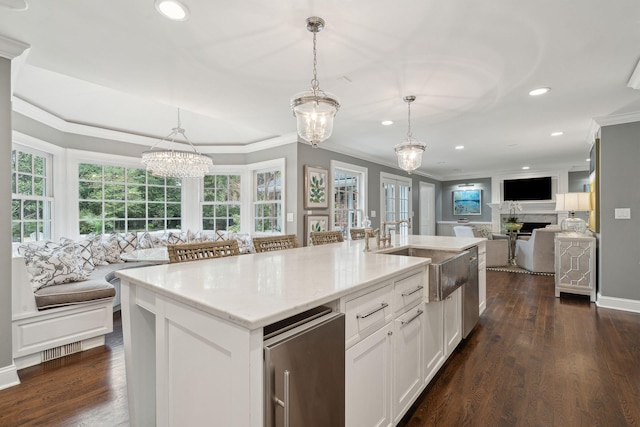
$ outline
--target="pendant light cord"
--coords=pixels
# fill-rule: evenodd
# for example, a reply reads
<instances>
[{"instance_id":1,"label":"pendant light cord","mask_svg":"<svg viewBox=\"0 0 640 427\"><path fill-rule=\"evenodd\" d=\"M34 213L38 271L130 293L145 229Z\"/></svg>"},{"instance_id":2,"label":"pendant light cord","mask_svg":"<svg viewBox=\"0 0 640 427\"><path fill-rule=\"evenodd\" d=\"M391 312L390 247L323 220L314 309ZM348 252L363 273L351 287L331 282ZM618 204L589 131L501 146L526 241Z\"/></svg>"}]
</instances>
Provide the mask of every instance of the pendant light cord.
<instances>
[{"instance_id":1,"label":"pendant light cord","mask_svg":"<svg viewBox=\"0 0 640 427\"><path fill-rule=\"evenodd\" d=\"M313 78L311 81L311 87L315 97L317 96L317 92L319 88L319 82L317 78L317 41L316 37L318 29L314 28L313 33Z\"/></svg>"}]
</instances>

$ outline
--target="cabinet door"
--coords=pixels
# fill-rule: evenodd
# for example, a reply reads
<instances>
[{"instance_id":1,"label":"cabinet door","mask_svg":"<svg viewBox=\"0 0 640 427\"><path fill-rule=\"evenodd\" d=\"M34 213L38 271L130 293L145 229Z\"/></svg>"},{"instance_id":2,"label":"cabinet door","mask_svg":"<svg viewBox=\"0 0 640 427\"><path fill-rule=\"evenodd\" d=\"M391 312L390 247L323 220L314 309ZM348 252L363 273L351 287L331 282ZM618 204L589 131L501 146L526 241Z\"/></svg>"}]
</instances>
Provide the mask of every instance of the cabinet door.
<instances>
[{"instance_id":1,"label":"cabinet door","mask_svg":"<svg viewBox=\"0 0 640 427\"><path fill-rule=\"evenodd\" d=\"M443 364L445 360L444 349L443 316L443 311L444 303L440 301L433 301L425 304L424 339L424 355L425 377L425 384L428 384Z\"/></svg>"},{"instance_id":2,"label":"cabinet door","mask_svg":"<svg viewBox=\"0 0 640 427\"><path fill-rule=\"evenodd\" d=\"M397 318L394 322L393 347L394 347L393 404L394 423L398 422L409 408L424 386L424 363L423 359L425 311L423 302Z\"/></svg>"},{"instance_id":3,"label":"cabinet door","mask_svg":"<svg viewBox=\"0 0 640 427\"><path fill-rule=\"evenodd\" d=\"M391 345L393 324L389 323L346 351L345 359L346 393L346 426L355 427L391 426Z\"/></svg>"},{"instance_id":4,"label":"cabinet door","mask_svg":"<svg viewBox=\"0 0 640 427\"><path fill-rule=\"evenodd\" d=\"M448 357L461 341L462 337L461 306L461 295L462 289L459 288L444 300L444 334L445 356Z\"/></svg>"}]
</instances>

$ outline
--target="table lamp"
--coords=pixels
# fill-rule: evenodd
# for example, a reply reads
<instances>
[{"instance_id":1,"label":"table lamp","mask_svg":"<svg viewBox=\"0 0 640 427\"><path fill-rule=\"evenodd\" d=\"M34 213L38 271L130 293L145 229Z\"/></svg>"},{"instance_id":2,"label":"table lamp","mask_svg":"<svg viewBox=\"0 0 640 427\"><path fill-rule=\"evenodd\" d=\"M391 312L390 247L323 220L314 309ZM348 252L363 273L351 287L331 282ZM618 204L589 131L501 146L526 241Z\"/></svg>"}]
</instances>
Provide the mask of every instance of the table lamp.
<instances>
[{"instance_id":1,"label":"table lamp","mask_svg":"<svg viewBox=\"0 0 640 427\"><path fill-rule=\"evenodd\" d=\"M587 228L587 224L583 219L575 217L575 211L591 211L590 194L585 192L577 192L575 193L568 193L556 194L556 211L568 211L570 216L561 222L561 228L563 232L573 232L583 234Z\"/></svg>"}]
</instances>

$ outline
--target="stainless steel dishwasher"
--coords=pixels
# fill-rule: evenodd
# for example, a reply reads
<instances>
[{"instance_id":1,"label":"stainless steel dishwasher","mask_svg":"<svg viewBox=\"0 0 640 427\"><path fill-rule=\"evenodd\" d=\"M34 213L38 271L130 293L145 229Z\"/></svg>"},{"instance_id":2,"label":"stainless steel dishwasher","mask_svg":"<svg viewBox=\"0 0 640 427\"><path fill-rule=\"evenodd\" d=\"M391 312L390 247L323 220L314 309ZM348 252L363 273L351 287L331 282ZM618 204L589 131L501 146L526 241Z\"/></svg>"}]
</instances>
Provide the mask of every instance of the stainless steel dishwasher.
<instances>
[{"instance_id":1,"label":"stainless steel dishwasher","mask_svg":"<svg viewBox=\"0 0 640 427\"><path fill-rule=\"evenodd\" d=\"M265 427L291 427L295 426L316 427L345 427L345 329L344 314L332 312L331 308L319 307L266 327L264 332L265 412Z\"/></svg>"}]
</instances>

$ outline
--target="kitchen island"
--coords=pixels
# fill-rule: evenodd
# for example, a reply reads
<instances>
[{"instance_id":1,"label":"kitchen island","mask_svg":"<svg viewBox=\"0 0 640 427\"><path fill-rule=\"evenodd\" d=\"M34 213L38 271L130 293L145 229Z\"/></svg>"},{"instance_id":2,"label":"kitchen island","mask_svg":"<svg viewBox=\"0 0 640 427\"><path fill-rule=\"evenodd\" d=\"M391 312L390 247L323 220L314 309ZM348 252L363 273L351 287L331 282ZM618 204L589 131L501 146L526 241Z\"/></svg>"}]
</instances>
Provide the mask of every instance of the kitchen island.
<instances>
[{"instance_id":1,"label":"kitchen island","mask_svg":"<svg viewBox=\"0 0 640 427\"><path fill-rule=\"evenodd\" d=\"M429 259L363 252L364 241L351 241L338 244L175 264L169 264L125 270L116 273L121 279L123 330L131 425L202 425L262 426L264 418L263 387L263 327L320 305L330 306L334 311L349 312L351 302L361 301L371 295L404 286L422 285L416 304L425 304L428 298L427 269ZM423 236L409 236L392 241L395 248L410 246L455 251L474 246L484 247L484 239ZM347 338L356 342L372 332L376 324L357 325L347 319ZM392 305L380 314L382 320L394 316L397 305Z\"/></svg>"}]
</instances>

